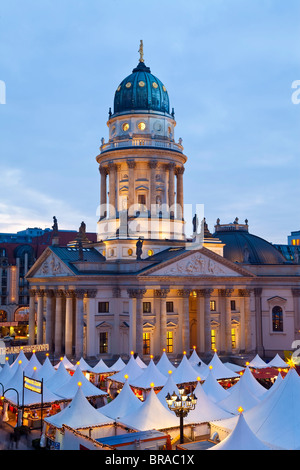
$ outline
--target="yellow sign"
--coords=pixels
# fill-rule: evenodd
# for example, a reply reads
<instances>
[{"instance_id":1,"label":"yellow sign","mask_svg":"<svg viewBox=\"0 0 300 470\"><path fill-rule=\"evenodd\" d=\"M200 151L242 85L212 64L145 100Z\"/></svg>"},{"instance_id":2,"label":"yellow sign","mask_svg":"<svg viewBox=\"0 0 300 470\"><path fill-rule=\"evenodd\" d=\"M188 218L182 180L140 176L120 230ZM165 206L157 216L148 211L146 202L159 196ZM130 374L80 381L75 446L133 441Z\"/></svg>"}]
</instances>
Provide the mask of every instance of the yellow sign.
<instances>
[{"instance_id":1,"label":"yellow sign","mask_svg":"<svg viewBox=\"0 0 300 470\"><path fill-rule=\"evenodd\" d=\"M28 377L26 376L24 376L24 388L26 388L37 393L42 393L42 382Z\"/></svg>"}]
</instances>

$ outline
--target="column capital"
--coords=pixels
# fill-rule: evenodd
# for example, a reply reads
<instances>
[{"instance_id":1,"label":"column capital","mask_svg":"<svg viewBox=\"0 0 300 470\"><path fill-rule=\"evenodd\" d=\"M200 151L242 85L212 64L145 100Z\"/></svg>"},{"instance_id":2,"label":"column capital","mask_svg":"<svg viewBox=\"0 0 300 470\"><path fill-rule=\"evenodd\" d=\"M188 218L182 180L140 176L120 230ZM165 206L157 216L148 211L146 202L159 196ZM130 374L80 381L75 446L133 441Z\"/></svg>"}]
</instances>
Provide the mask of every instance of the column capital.
<instances>
[{"instance_id":1,"label":"column capital","mask_svg":"<svg viewBox=\"0 0 300 470\"><path fill-rule=\"evenodd\" d=\"M134 169L136 165L136 162L133 160L127 160L126 162L129 169Z\"/></svg>"},{"instance_id":2,"label":"column capital","mask_svg":"<svg viewBox=\"0 0 300 470\"><path fill-rule=\"evenodd\" d=\"M152 160L148 162L148 167L151 169L155 169L157 167L158 163L156 160Z\"/></svg>"},{"instance_id":3,"label":"column capital","mask_svg":"<svg viewBox=\"0 0 300 470\"><path fill-rule=\"evenodd\" d=\"M294 297L300 297L300 288L292 288L291 291L292 289L292 293Z\"/></svg>"},{"instance_id":4,"label":"column capital","mask_svg":"<svg viewBox=\"0 0 300 470\"><path fill-rule=\"evenodd\" d=\"M96 298L97 293L97 289L88 289L86 292L87 297L90 298Z\"/></svg>"},{"instance_id":5,"label":"column capital","mask_svg":"<svg viewBox=\"0 0 300 470\"><path fill-rule=\"evenodd\" d=\"M183 175L185 170L186 169L182 166L180 167L176 167L175 172L177 175Z\"/></svg>"},{"instance_id":6,"label":"column capital","mask_svg":"<svg viewBox=\"0 0 300 470\"><path fill-rule=\"evenodd\" d=\"M204 298L210 297L214 290L215 289L209 288L205 288L207 289L196 289L197 297L206 297Z\"/></svg>"},{"instance_id":7,"label":"column capital","mask_svg":"<svg viewBox=\"0 0 300 470\"><path fill-rule=\"evenodd\" d=\"M168 288L163 288L159 289L155 289L154 292L154 297L159 298L166 298L168 294L170 291L170 289Z\"/></svg>"},{"instance_id":8,"label":"column capital","mask_svg":"<svg viewBox=\"0 0 300 470\"><path fill-rule=\"evenodd\" d=\"M128 294L130 298L135 298L139 299L143 298L144 294L146 293L147 289L135 288L130 288L128 289L127 290Z\"/></svg>"},{"instance_id":9,"label":"column capital","mask_svg":"<svg viewBox=\"0 0 300 470\"><path fill-rule=\"evenodd\" d=\"M191 295L189 294L193 291L190 289L178 289L177 291L177 295L180 297L185 298L187 298Z\"/></svg>"},{"instance_id":10,"label":"column capital","mask_svg":"<svg viewBox=\"0 0 300 470\"><path fill-rule=\"evenodd\" d=\"M66 298L73 298L75 294L75 291L71 289L67 289L64 291Z\"/></svg>"},{"instance_id":11,"label":"column capital","mask_svg":"<svg viewBox=\"0 0 300 470\"><path fill-rule=\"evenodd\" d=\"M38 298L39 297L44 297L45 293L45 290L41 289L37 289L35 292Z\"/></svg>"},{"instance_id":12,"label":"column capital","mask_svg":"<svg viewBox=\"0 0 300 470\"><path fill-rule=\"evenodd\" d=\"M231 297L231 295L234 290L235 289L229 288L225 288L227 289L219 289L219 295L222 297Z\"/></svg>"},{"instance_id":13,"label":"column capital","mask_svg":"<svg viewBox=\"0 0 300 470\"><path fill-rule=\"evenodd\" d=\"M35 296L37 292L37 290L35 289L30 289L29 292L29 296L31 297L35 297Z\"/></svg>"},{"instance_id":14,"label":"column capital","mask_svg":"<svg viewBox=\"0 0 300 470\"><path fill-rule=\"evenodd\" d=\"M252 290L250 289L244 288L246 289L239 289L238 291L238 295L241 297L250 297Z\"/></svg>"},{"instance_id":15,"label":"column capital","mask_svg":"<svg viewBox=\"0 0 300 470\"><path fill-rule=\"evenodd\" d=\"M174 162L169 162L167 165L167 167L169 170L173 170L174 172L176 165L176 163Z\"/></svg>"},{"instance_id":16,"label":"column capital","mask_svg":"<svg viewBox=\"0 0 300 470\"><path fill-rule=\"evenodd\" d=\"M119 287L113 287L112 292L114 298L120 298L121 296L121 288Z\"/></svg>"},{"instance_id":17,"label":"column capital","mask_svg":"<svg viewBox=\"0 0 300 470\"><path fill-rule=\"evenodd\" d=\"M107 168L108 168L108 172L115 171L117 169L117 165L113 162L109 162Z\"/></svg>"},{"instance_id":18,"label":"column capital","mask_svg":"<svg viewBox=\"0 0 300 470\"><path fill-rule=\"evenodd\" d=\"M64 297L64 293L65 291L61 289L55 289L54 292L55 297L61 298Z\"/></svg>"},{"instance_id":19,"label":"column capital","mask_svg":"<svg viewBox=\"0 0 300 470\"><path fill-rule=\"evenodd\" d=\"M99 170L100 174L106 176L108 174L107 167L106 167L99 165Z\"/></svg>"},{"instance_id":20,"label":"column capital","mask_svg":"<svg viewBox=\"0 0 300 470\"><path fill-rule=\"evenodd\" d=\"M51 298L54 296L54 293L52 289L46 289L45 292L46 297Z\"/></svg>"},{"instance_id":21,"label":"column capital","mask_svg":"<svg viewBox=\"0 0 300 470\"><path fill-rule=\"evenodd\" d=\"M85 292L85 290L83 289L75 289L75 297L78 299L83 299Z\"/></svg>"},{"instance_id":22,"label":"column capital","mask_svg":"<svg viewBox=\"0 0 300 470\"><path fill-rule=\"evenodd\" d=\"M254 288L253 290L255 297L260 297L262 293L262 290L264 289L260 288Z\"/></svg>"}]
</instances>

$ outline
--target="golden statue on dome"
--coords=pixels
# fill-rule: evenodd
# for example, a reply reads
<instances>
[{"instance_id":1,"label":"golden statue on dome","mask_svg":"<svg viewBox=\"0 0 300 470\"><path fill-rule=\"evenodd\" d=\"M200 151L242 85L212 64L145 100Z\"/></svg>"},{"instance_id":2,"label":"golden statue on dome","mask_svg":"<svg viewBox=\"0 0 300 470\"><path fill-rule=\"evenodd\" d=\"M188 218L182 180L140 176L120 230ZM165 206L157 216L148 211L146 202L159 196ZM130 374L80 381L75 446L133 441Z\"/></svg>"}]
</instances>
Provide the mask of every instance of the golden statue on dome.
<instances>
[{"instance_id":1,"label":"golden statue on dome","mask_svg":"<svg viewBox=\"0 0 300 470\"><path fill-rule=\"evenodd\" d=\"M139 61L142 62L144 62L143 55L144 57L143 46L143 40L140 40L140 46L138 52L140 53L140 57Z\"/></svg>"}]
</instances>

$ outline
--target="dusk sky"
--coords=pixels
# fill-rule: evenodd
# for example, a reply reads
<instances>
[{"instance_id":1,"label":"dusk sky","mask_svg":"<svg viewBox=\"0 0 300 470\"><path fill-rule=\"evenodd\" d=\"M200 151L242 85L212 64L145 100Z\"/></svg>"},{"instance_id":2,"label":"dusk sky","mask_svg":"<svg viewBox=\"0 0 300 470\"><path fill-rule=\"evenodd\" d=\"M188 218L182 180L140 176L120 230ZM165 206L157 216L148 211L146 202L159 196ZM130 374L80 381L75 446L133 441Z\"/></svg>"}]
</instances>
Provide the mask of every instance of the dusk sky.
<instances>
[{"instance_id":1,"label":"dusk sky","mask_svg":"<svg viewBox=\"0 0 300 470\"><path fill-rule=\"evenodd\" d=\"M57 216L59 229L77 230L83 220L89 231L96 232L100 191L100 178L96 159L102 139L108 140L107 120L109 107L113 108L114 94L119 84L138 63L139 41L143 39L145 63L166 86L176 119L175 140L183 139L184 152L188 158L184 176L185 204L204 204L204 214L212 233L217 217L224 223L232 222L237 216L242 224L247 217L250 232L274 243L285 243L291 231L300 230L300 105L292 102L293 82L300 80L300 0L154 0L147 2L116 0L2 0L0 18L0 79L6 90L6 101L0 104L0 148L1 162L0 232L15 232L30 227L51 228L53 216ZM188 226L185 234L190 235L193 230Z\"/></svg>"}]
</instances>

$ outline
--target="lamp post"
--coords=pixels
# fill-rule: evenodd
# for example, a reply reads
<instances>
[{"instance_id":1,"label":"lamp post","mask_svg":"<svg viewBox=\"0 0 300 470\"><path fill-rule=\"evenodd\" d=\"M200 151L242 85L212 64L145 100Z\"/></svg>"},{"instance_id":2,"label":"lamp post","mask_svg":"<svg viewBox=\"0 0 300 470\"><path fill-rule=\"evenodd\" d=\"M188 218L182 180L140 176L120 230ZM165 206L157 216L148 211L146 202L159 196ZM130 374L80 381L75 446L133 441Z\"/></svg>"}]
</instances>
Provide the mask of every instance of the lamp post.
<instances>
[{"instance_id":1,"label":"lamp post","mask_svg":"<svg viewBox=\"0 0 300 470\"><path fill-rule=\"evenodd\" d=\"M179 396L174 391L172 395L168 393L166 397L167 404L170 410L175 412L176 416L180 418L180 444L184 443L183 434L183 420L188 414L190 410L194 410L197 400L196 396L193 393L189 395L186 394L184 387L179 387Z\"/></svg>"}]
</instances>

